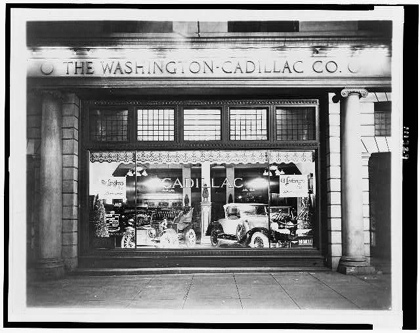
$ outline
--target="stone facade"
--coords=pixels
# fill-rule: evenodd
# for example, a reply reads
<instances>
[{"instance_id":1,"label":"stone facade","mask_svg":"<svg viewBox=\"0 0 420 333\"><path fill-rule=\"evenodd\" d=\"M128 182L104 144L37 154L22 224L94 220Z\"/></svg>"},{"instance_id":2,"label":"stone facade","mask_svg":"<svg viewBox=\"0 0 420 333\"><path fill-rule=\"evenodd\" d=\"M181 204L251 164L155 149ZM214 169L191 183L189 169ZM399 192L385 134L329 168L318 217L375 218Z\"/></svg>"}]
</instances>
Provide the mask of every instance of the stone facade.
<instances>
[{"instance_id":1,"label":"stone facade","mask_svg":"<svg viewBox=\"0 0 420 333\"><path fill-rule=\"evenodd\" d=\"M341 208L340 145L340 103L334 103L332 99L335 95L331 93L329 95L328 125L327 160L327 199L328 215L327 219L328 231L328 252L327 263L333 270L337 269L339 261L342 255L342 231ZM384 152L390 151L390 137L375 137L374 114L374 104L378 102L391 101L391 93L369 93L367 97L360 99L361 148L362 160L362 183L364 238L365 256L370 264L371 234L369 196L369 171L368 166L371 153ZM384 140L389 144L386 145L377 143Z\"/></svg>"}]
</instances>

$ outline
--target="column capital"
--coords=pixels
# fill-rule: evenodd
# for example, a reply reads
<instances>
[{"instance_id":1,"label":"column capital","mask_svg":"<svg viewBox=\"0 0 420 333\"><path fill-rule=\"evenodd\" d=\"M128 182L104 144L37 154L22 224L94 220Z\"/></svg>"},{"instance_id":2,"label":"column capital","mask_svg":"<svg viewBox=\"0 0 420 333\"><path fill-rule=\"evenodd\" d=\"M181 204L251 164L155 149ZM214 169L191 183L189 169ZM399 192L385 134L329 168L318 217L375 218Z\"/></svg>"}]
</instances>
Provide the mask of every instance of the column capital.
<instances>
[{"instance_id":1,"label":"column capital","mask_svg":"<svg viewBox=\"0 0 420 333\"><path fill-rule=\"evenodd\" d=\"M344 88L340 93L341 97L345 98L353 94L358 94L359 96L359 98L363 98L367 97L368 93L369 92L365 89L361 88Z\"/></svg>"},{"instance_id":2,"label":"column capital","mask_svg":"<svg viewBox=\"0 0 420 333\"><path fill-rule=\"evenodd\" d=\"M353 94L358 94L359 96L359 98L363 98L367 97L368 93L368 92L366 89L362 88L345 88L340 91L335 93L335 94L332 98L333 103L337 103L341 101L343 98L347 98L349 96Z\"/></svg>"}]
</instances>

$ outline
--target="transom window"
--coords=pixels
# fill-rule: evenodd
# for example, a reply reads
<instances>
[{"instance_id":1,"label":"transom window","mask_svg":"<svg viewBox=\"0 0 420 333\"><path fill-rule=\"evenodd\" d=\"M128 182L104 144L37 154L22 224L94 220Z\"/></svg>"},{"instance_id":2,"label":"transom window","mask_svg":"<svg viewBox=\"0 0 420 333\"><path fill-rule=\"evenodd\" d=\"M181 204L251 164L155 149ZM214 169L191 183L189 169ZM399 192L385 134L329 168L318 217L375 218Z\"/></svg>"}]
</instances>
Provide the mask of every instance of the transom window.
<instances>
[{"instance_id":1,"label":"transom window","mask_svg":"<svg viewBox=\"0 0 420 333\"><path fill-rule=\"evenodd\" d=\"M313 99L295 101L291 100L211 100L207 101L199 100L175 100L155 101L151 100L122 102L117 100L114 106L110 101L102 106L95 102L87 102L88 112L83 115L84 119L83 124L87 126L84 131L95 148L101 143L105 145L110 144L113 149L120 149L119 143L124 143L144 149L151 147L166 147L167 143L173 143L175 147L193 147L197 145L204 147L224 147L228 146L237 147L252 144L278 148L278 144L287 146L291 142L303 142L307 145L315 144L318 139L317 130L318 101ZM376 135L390 135L390 111L383 105L375 106L375 123Z\"/></svg>"},{"instance_id":2,"label":"transom window","mask_svg":"<svg viewBox=\"0 0 420 333\"><path fill-rule=\"evenodd\" d=\"M109 142L113 142L128 141L128 110L91 110L90 115L90 137L92 141Z\"/></svg>"},{"instance_id":3,"label":"transom window","mask_svg":"<svg viewBox=\"0 0 420 333\"><path fill-rule=\"evenodd\" d=\"M198 141L221 140L221 109L184 109L184 140L189 141Z\"/></svg>"},{"instance_id":4,"label":"transom window","mask_svg":"<svg viewBox=\"0 0 420 333\"><path fill-rule=\"evenodd\" d=\"M239 108L230 108L230 140L267 140L267 108L255 108L251 109Z\"/></svg>"},{"instance_id":5,"label":"transom window","mask_svg":"<svg viewBox=\"0 0 420 333\"><path fill-rule=\"evenodd\" d=\"M315 108L311 107L283 107L279 108L276 108L276 139L281 141L286 140L294 140L298 141L315 140Z\"/></svg>"},{"instance_id":6,"label":"transom window","mask_svg":"<svg viewBox=\"0 0 420 333\"><path fill-rule=\"evenodd\" d=\"M174 109L137 109L137 141L174 141Z\"/></svg>"}]
</instances>

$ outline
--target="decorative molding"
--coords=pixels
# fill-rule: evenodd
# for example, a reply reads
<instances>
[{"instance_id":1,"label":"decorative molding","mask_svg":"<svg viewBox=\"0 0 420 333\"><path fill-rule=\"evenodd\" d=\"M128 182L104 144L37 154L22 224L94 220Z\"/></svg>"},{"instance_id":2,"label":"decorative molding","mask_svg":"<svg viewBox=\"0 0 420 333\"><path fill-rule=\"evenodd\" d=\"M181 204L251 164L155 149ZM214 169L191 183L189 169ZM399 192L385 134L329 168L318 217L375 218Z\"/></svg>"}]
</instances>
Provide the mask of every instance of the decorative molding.
<instances>
[{"instance_id":1,"label":"decorative molding","mask_svg":"<svg viewBox=\"0 0 420 333\"><path fill-rule=\"evenodd\" d=\"M113 151L91 152L90 157L90 162L120 162L131 163L137 161L144 163L156 164L173 163L184 164L209 162L214 163L243 164L268 163L298 163L313 162L314 158L312 151L300 151L244 150L236 150L232 151L226 150L201 150L175 151Z\"/></svg>"},{"instance_id":2,"label":"decorative molding","mask_svg":"<svg viewBox=\"0 0 420 333\"><path fill-rule=\"evenodd\" d=\"M135 162L135 152L131 151L132 152L122 151L105 151L103 152L91 152L90 155L90 161L93 162L101 162L99 163L106 162L110 163L113 162L127 162L125 163Z\"/></svg>"},{"instance_id":3,"label":"decorative molding","mask_svg":"<svg viewBox=\"0 0 420 333\"><path fill-rule=\"evenodd\" d=\"M344 88L340 93L343 98L345 98L352 94L358 94L359 96L359 98L364 98L368 96L368 92L366 89L360 88Z\"/></svg>"},{"instance_id":4,"label":"decorative molding","mask_svg":"<svg viewBox=\"0 0 420 333\"><path fill-rule=\"evenodd\" d=\"M85 102L87 105L108 106L120 106L124 105L131 106L142 105L175 106L179 105L198 106L208 106L219 105L221 106L226 105L230 106L231 105L277 105L281 106L288 105L296 105L303 106L301 105L315 106L319 105L319 101L316 99L287 99L283 100L219 100L215 101L201 100L164 100L160 101L138 100L118 101L120 100L89 100Z\"/></svg>"},{"instance_id":5,"label":"decorative molding","mask_svg":"<svg viewBox=\"0 0 420 333\"><path fill-rule=\"evenodd\" d=\"M240 149L290 149L294 150L298 147L302 149L317 149L319 146L318 142L314 141L289 141L285 142L279 141L273 142L263 141L259 142L253 141L232 141L208 142L204 141L190 142L142 142L141 141L134 143L120 143L110 142L86 143L82 142L83 149L96 151L113 150L123 151L124 150L169 150L167 149L178 150L217 149L225 150Z\"/></svg>"}]
</instances>

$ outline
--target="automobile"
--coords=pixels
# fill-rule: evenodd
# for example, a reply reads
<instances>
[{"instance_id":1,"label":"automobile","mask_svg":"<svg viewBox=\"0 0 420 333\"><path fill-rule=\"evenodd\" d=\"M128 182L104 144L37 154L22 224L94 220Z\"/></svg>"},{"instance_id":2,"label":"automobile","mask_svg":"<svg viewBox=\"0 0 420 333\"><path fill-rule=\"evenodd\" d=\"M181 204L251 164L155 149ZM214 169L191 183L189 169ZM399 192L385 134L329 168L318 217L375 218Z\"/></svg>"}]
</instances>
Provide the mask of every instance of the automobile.
<instances>
[{"instance_id":1,"label":"automobile","mask_svg":"<svg viewBox=\"0 0 420 333\"><path fill-rule=\"evenodd\" d=\"M196 234L192 226L193 207L186 212L182 209L172 221L165 218L163 219L156 219L153 214L149 216L145 214L137 214L137 223L135 223L133 218L128 220L128 226L122 237L121 244L121 248L133 248L136 246L158 246L164 248L178 247L181 240L186 247L194 247L196 244Z\"/></svg>"},{"instance_id":2,"label":"automobile","mask_svg":"<svg viewBox=\"0 0 420 333\"><path fill-rule=\"evenodd\" d=\"M218 246L223 242L236 242L245 247L262 248L270 247L270 243L275 243L277 247L283 247L290 246L291 243L297 243L296 222L290 215L282 214L278 214L269 220L268 208L266 204L254 203L230 203L223 206L224 212L224 217L211 223L210 228L210 239L212 246Z\"/></svg>"}]
</instances>

